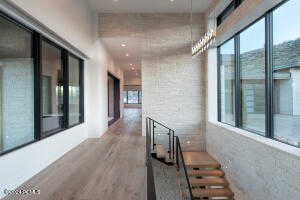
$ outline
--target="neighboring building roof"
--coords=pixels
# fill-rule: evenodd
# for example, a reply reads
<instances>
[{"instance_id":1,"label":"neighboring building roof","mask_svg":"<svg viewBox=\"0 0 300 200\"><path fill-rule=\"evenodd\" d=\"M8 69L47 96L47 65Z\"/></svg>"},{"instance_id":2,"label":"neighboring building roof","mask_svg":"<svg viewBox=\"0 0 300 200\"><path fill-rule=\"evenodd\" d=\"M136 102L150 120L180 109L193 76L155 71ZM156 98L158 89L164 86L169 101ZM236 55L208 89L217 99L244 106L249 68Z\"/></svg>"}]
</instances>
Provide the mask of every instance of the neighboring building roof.
<instances>
[{"instance_id":1,"label":"neighboring building roof","mask_svg":"<svg viewBox=\"0 0 300 200\"><path fill-rule=\"evenodd\" d=\"M273 57L274 71L278 71L275 76L275 79L290 79L290 73L284 72L278 72L281 70L291 68L300 67L300 37L298 39L282 43L274 46L273 53L274 51ZM258 49L245 53L241 54L241 73L243 79L264 79L265 69L265 48L260 48L262 49ZM222 55L223 63L232 63L234 56L230 54ZM228 72L231 71L229 68Z\"/></svg>"}]
</instances>

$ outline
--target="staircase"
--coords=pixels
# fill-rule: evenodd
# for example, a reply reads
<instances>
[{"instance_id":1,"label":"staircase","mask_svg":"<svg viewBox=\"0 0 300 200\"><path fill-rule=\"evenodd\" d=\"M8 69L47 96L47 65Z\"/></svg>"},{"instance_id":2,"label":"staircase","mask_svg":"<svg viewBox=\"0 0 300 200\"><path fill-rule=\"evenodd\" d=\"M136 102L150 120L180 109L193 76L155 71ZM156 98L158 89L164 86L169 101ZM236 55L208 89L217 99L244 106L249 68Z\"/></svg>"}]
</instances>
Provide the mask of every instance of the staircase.
<instances>
[{"instance_id":1,"label":"staircase","mask_svg":"<svg viewBox=\"0 0 300 200\"><path fill-rule=\"evenodd\" d=\"M159 161L163 162L168 165L174 165L173 159L170 158L169 152L165 149L164 145L160 144L156 144L158 145L155 145L155 149L153 153L152 152L152 156L159 160Z\"/></svg>"},{"instance_id":2,"label":"staircase","mask_svg":"<svg viewBox=\"0 0 300 200\"><path fill-rule=\"evenodd\" d=\"M224 171L221 170L221 165L213 158L209 154L205 152L183 152L184 159L187 170L187 174L191 187L191 191L194 198L203 199L215 199L213 198L221 199L225 199L232 200L234 196L233 192L230 190L228 181L226 180Z\"/></svg>"},{"instance_id":3,"label":"staircase","mask_svg":"<svg viewBox=\"0 0 300 200\"><path fill-rule=\"evenodd\" d=\"M229 187L229 184L225 177L224 171L222 171L220 163L207 153L205 152L182 152L180 141L177 135L176 137L174 131L166 126L150 118L147 118L147 131L149 134L149 141L151 138L151 156L167 165L176 165L178 172L178 181L182 196L183 199L193 200L218 199L234 200L234 194ZM168 143L160 141L159 135L167 136ZM157 126L160 126L166 129L166 133L159 132Z\"/></svg>"}]
</instances>

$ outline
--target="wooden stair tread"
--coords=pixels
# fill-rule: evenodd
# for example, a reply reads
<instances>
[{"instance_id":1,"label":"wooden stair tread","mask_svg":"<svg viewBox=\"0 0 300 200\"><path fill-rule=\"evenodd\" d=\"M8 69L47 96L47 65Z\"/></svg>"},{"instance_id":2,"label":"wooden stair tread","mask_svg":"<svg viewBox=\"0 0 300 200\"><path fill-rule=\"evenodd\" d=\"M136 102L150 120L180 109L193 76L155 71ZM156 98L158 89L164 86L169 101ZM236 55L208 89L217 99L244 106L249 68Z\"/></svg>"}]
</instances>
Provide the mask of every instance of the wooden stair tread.
<instances>
[{"instance_id":1,"label":"wooden stair tread","mask_svg":"<svg viewBox=\"0 0 300 200\"><path fill-rule=\"evenodd\" d=\"M198 176L200 177L205 176L209 176L222 177L226 174L221 170L215 169L213 170L187 170L188 177L189 176Z\"/></svg>"},{"instance_id":2,"label":"wooden stair tread","mask_svg":"<svg viewBox=\"0 0 300 200\"><path fill-rule=\"evenodd\" d=\"M229 184L227 180L223 178L200 178L202 179L196 178L190 178L190 182L191 186L228 186Z\"/></svg>"},{"instance_id":3,"label":"wooden stair tread","mask_svg":"<svg viewBox=\"0 0 300 200\"><path fill-rule=\"evenodd\" d=\"M192 189L193 196L198 198L209 197L228 197L230 198L234 196L233 192L228 188L209 188L205 189L195 188L196 189Z\"/></svg>"},{"instance_id":4,"label":"wooden stair tread","mask_svg":"<svg viewBox=\"0 0 300 200\"><path fill-rule=\"evenodd\" d=\"M185 163L187 167L198 168L220 168L220 165L218 161L217 161L211 156L206 152L183 152L183 155Z\"/></svg>"},{"instance_id":5,"label":"wooden stair tread","mask_svg":"<svg viewBox=\"0 0 300 200\"><path fill-rule=\"evenodd\" d=\"M159 144L158 143L155 147L156 149L157 157L160 158L165 158L167 152L166 151L163 145Z\"/></svg>"}]
</instances>

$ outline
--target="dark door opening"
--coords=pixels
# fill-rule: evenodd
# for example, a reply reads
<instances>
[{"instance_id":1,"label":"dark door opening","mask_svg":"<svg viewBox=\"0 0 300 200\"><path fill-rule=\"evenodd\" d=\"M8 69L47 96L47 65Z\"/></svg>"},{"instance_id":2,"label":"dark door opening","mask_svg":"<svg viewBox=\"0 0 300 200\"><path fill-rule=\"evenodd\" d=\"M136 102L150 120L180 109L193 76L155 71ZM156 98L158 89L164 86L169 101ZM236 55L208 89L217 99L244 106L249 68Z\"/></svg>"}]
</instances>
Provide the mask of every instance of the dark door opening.
<instances>
[{"instance_id":1,"label":"dark door opening","mask_svg":"<svg viewBox=\"0 0 300 200\"><path fill-rule=\"evenodd\" d=\"M112 124L120 118L120 80L110 73L108 71L108 125L110 125Z\"/></svg>"}]
</instances>

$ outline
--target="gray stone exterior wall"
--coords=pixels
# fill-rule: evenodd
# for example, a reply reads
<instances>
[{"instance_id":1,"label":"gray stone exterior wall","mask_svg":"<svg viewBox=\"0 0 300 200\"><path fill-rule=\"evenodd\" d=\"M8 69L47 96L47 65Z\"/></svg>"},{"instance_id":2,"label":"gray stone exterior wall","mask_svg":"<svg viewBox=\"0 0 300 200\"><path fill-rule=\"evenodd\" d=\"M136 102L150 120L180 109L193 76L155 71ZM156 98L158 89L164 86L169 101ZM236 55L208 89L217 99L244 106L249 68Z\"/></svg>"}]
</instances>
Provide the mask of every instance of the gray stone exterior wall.
<instances>
[{"instance_id":1,"label":"gray stone exterior wall","mask_svg":"<svg viewBox=\"0 0 300 200\"><path fill-rule=\"evenodd\" d=\"M276 70L281 69L287 67L293 67L300 66L300 38L298 39L282 43L278 45L275 45L273 50L274 68ZM264 78L260 76L256 77L259 75L265 73L264 68L259 68L262 71L257 71L258 67L261 66L265 66L265 52L264 54L265 49L258 49L245 53L241 54L242 66L242 71L246 72L245 73L245 76L249 78Z\"/></svg>"}]
</instances>

